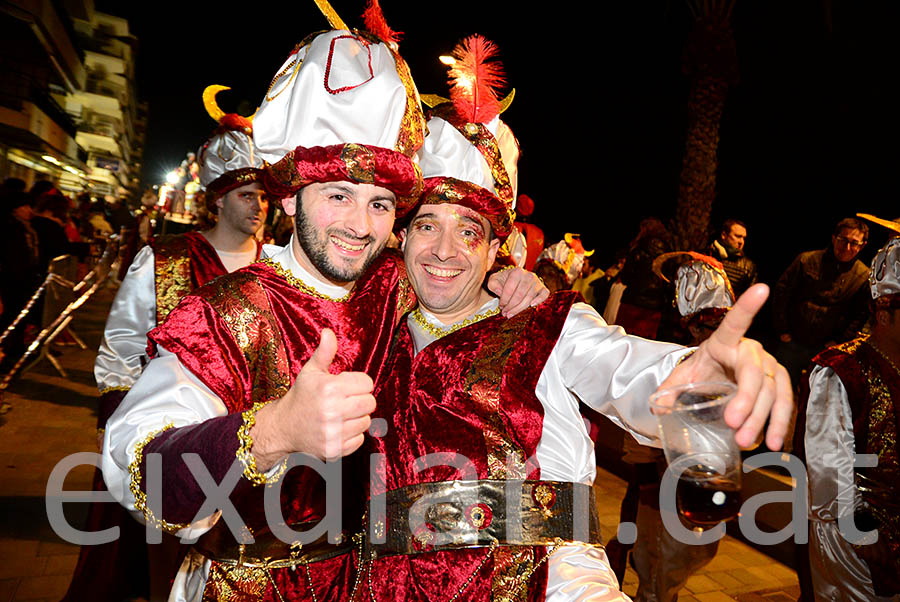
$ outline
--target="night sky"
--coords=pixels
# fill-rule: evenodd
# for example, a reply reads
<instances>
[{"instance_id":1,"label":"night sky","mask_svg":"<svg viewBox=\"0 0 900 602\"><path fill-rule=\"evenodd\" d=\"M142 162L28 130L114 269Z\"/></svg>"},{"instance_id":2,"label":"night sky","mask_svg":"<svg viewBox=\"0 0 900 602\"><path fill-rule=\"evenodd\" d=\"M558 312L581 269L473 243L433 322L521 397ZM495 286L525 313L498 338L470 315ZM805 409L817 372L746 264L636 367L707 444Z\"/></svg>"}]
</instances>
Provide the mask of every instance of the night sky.
<instances>
[{"instance_id":1,"label":"night sky","mask_svg":"<svg viewBox=\"0 0 900 602\"><path fill-rule=\"evenodd\" d=\"M496 42L517 99L503 117L521 143L519 191L533 197L537 207L532 221L543 228L550 244L567 231L581 232L587 248L596 248L601 268L636 234L640 219L654 214L667 222L674 212L685 135L688 82L681 72L681 52L693 19L684 0L545 3L524 9L525 3L461 0L450 4L381 0L390 26L406 33L400 47L421 92L447 95L446 69L436 61L466 35L477 32ZM737 0L733 18L740 68L740 83L729 91L720 132L718 190L714 221L734 216L748 222L747 254L758 262L762 280L773 282L798 252L827 245L835 221L860 210L889 218L900 217L897 140L900 132L898 77L900 2L857 0ZM209 83L233 87L217 97L223 110L251 114L288 53L307 33L328 28L312 1L242 3L240 11L222 12L220 4L160 2L97 2L97 9L126 17L139 40L138 94L149 103L149 128L145 150L144 183L157 183L210 133L215 125L203 108L200 94ZM347 23L362 27L363 0L332 2ZM876 225L862 258L868 261L887 234Z\"/></svg>"}]
</instances>

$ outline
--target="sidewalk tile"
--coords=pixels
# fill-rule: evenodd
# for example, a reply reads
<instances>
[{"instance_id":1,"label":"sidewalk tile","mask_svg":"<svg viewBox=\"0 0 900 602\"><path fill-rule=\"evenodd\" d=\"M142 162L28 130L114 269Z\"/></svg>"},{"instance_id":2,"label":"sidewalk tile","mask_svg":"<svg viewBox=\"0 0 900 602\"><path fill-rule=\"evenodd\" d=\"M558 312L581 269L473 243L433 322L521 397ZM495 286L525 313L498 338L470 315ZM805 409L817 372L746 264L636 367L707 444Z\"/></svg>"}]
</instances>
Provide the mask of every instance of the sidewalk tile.
<instances>
[{"instance_id":1,"label":"sidewalk tile","mask_svg":"<svg viewBox=\"0 0 900 602\"><path fill-rule=\"evenodd\" d=\"M29 540L2 538L0 541L0 566L16 558L37 556L39 544L38 540Z\"/></svg>"},{"instance_id":2,"label":"sidewalk tile","mask_svg":"<svg viewBox=\"0 0 900 602\"><path fill-rule=\"evenodd\" d=\"M22 556L12 558L0 565L0 579L6 579L16 577L29 577L42 575L47 562L45 558L34 556Z\"/></svg>"},{"instance_id":3,"label":"sidewalk tile","mask_svg":"<svg viewBox=\"0 0 900 602\"><path fill-rule=\"evenodd\" d=\"M719 590L720 586L718 583L706 576L697 574L689 577L684 587L689 590L692 594L696 594Z\"/></svg>"},{"instance_id":4,"label":"sidewalk tile","mask_svg":"<svg viewBox=\"0 0 900 602\"><path fill-rule=\"evenodd\" d=\"M53 556L79 554L79 546L67 543L49 542L41 542L38 551L38 556Z\"/></svg>"},{"instance_id":5,"label":"sidewalk tile","mask_svg":"<svg viewBox=\"0 0 900 602\"><path fill-rule=\"evenodd\" d=\"M42 576L40 577L31 577L23 578L13 599L16 602L31 601L45 599L61 599L67 591L70 580L70 576Z\"/></svg>"},{"instance_id":6,"label":"sidewalk tile","mask_svg":"<svg viewBox=\"0 0 900 602\"><path fill-rule=\"evenodd\" d=\"M741 568L742 569L737 569L730 572L731 575L743 583L749 585L756 585L760 586L759 589L767 588L769 584L765 582L761 583L758 577L749 572L747 569Z\"/></svg>"},{"instance_id":7,"label":"sidewalk tile","mask_svg":"<svg viewBox=\"0 0 900 602\"><path fill-rule=\"evenodd\" d=\"M721 585L725 589L741 588L744 584L740 581L731 575L729 571L704 572L707 576Z\"/></svg>"},{"instance_id":8,"label":"sidewalk tile","mask_svg":"<svg viewBox=\"0 0 900 602\"><path fill-rule=\"evenodd\" d=\"M70 554L66 555L61 555L51 556L47 558L47 563L44 574L52 576L60 575L71 576L73 573L78 560L78 554Z\"/></svg>"},{"instance_id":9,"label":"sidewalk tile","mask_svg":"<svg viewBox=\"0 0 900 602\"><path fill-rule=\"evenodd\" d=\"M720 551L710 562L704 569L706 571L722 571L738 569L744 567L743 563L733 556L726 554L724 554Z\"/></svg>"},{"instance_id":10,"label":"sidewalk tile","mask_svg":"<svg viewBox=\"0 0 900 602\"><path fill-rule=\"evenodd\" d=\"M735 602L735 598L721 592L709 592L705 593L697 594L697 599L701 602Z\"/></svg>"}]
</instances>

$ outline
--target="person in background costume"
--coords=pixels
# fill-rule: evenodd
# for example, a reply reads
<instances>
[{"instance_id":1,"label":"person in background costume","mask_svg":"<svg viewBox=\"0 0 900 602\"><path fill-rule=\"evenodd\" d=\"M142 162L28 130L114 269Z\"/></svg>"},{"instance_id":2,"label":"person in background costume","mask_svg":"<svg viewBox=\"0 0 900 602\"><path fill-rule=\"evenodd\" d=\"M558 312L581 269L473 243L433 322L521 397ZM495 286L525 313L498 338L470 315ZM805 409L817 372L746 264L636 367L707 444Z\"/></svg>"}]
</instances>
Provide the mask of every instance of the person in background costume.
<instances>
[{"instance_id":1,"label":"person in background costume","mask_svg":"<svg viewBox=\"0 0 900 602\"><path fill-rule=\"evenodd\" d=\"M236 114L224 114L215 104L215 94L225 87L209 86L204 93L204 104L219 126L200 151L200 178L206 192L206 201L219 218L212 230L160 237L138 252L125 275L111 307L93 369L100 393L97 425L99 442L108 419L141 374L146 363L147 333L164 319L186 294L215 278L250 264L258 258L261 249L254 236L264 223L269 203L259 181L263 162L253 146L251 121ZM182 555L175 539L166 537L163 544L146 547L144 529L121 508L102 503L94 503L89 513L88 530L95 531L116 525L122 530L119 540L99 546L83 546L66 600L106 600L115 601L146 586L148 555L150 570L149 593L152 601L165 599ZM95 474L95 489L104 488L100 471ZM113 562L130 564L118 570L107 570ZM112 575L110 580L97 579L99 574Z\"/></svg>"},{"instance_id":2,"label":"person in background costume","mask_svg":"<svg viewBox=\"0 0 900 602\"><path fill-rule=\"evenodd\" d=\"M805 414L804 443L808 472L810 533L809 555L815 599L847 601L883 601L900 599L900 506L898 502L898 483L900 479L900 457L897 446L898 404L900 398L900 237L894 237L876 254L869 272L869 286L873 301L874 324L871 334L825 349L813 359ZM877 530L877 543L872 532L861 541L856 541L840 526L843 519L861 531ZM877 467L854 467L854 454L874 454L877 458ZM890 228L900 235L900 223L865 216Z\"/></svg>"},{"instance_id":3,"label":"person in background costume","mask_svg":"<svg viewBox=\"0 0 900 602\"><path fill-rule=\"evenodd\" d=\"M218 216L215 226L209 231L162 236L144 247L136 256L128 270L113 303L95 364L95 377L101 392L101 407L98 413L98 428L103 428L107 419L139 376L146 361L147 333L164 319L185 295L215 278L249 265L259 257L261 248L255 236L263 226L268 209L268 200L260 181L264 162L252 143L252 121L233 113L225 115L215 102L216 93L229 89L223 86L210 86L204 91L203 100L209 114L219 123L219 127L199 151L199 176L210 211Z\"/></svg>"},{"instance_id":4,"label":"person in background costume","mask_svg":"<svg viewBox=\"0 0 900 602\"><path fill-rule=\"evenodd\" d=\"M104 446L104 475L113 495L165 529L200 538L184 562L172 590L171 600L238 598L245 600L346 600L355 586L351 538L361 518L364 496L358 456L345 459L341 467L344 486L343 531L296 547L280 538L263 512L266 484L280 487L284 527L303 532L339 508L326 508L325 484L318 473L304 466L288 470L288 456L298 451L320 459L340 458L359 448L374 405L373 380L378 378L397 321L414 303L399 254L383 250L395 220L410 208L422 189L421 173L413 158L424 137L424 120L414 82L375 3L366 12L367 32L349 30L333 10L325 10L333 30L311 36L293 50L277 73L254 119L254 141L268 163L263 183L295 219L294 234L286 248L267 247L265 259L189 294L150 337L157 353L109 423ZM244 545L218 516L195 517L205 498L180 457L186 452L196 452L218 483L236 461L242 472L230 499L255 540ZM507 301L527 307L535 296L536 277L520 270L517 281L509 270L500 281ZM161 508L147 507L147 454L160 453L163 479Z\"/></svg>"},{"instance_id":5,"label":"person in background costume","mask_svg":"<svg viewBox=\"0 0 900 602\"><path fill-rule=\"evenodd\" d=\"M366 548L361 569L362 599L422 601L435 599L561 601L627 599L620 591L600 543L590 486L596 473L593 450L579 407L579 400L604 413L643 442L653 442L657 428L646 399L658 387L701 378L724 378L728 368L740 375L742 412L728 411L739 441L752 439L771 410L770 446L780 447L791 411L790 386L785 371L757 343L739 338L765 297L765 287L754 289L726 326L688 358L686 348L627 336L620 328L609 326L573 292L562 292L510 319L499 315L497 304L480 285L512 225L515 183L506 169L518 156L518 147L504 143L506 127L490 109L488 82L474 78L479 106L470 91L433 110L421 161L426 190L401 241L409 277L421 305L405 319L377 392L378 402L366 448L373 459ZM492 57L494 45L475 35L457 46L454 91L473 79L474 56ZM753 418L743 422L755 400Z\"/></svg>"},{"instance_id":6,"label":"person in background costume","mask_svg":"<svg viewBox=\"0 0 900 602\"><path fill-rule=\"evenodd\" d=\"M563 240L549 246L540 253L535 264L534 271L545 283L552 292L563 290L570 290L576 280L581 274L585 259L593 254L595 250L585 251L578 234L566 233Z\"/></svg>"},{"instance_id":7,"label":"person in background costume","mask_svg":"<svg viewBox=\"0 0 900 602\"><path fill-rule=\"evenodd\" d=\"M639 585L634 601L642 602L670 602L675 600L690 576L707 564L716 554L719 542L703 545L688 545L677 540L663 526L659 508L659 487L667 463L660 449L638 444L633 438L625 438L623 459L633 465L633 473L621 507L620 522L637 522L637 538L632 547L615 540L606 546L611 563L620 581L624 577L627 554L631 548ZM682 319L682 324L692 335L691 345L698 345L711 336L734 303L734 295L723 265L714 258L694 252L670 252L657 257L652 269L663 281L670 282L674 270L675 304Z\"/></svg>"}]
</instances>

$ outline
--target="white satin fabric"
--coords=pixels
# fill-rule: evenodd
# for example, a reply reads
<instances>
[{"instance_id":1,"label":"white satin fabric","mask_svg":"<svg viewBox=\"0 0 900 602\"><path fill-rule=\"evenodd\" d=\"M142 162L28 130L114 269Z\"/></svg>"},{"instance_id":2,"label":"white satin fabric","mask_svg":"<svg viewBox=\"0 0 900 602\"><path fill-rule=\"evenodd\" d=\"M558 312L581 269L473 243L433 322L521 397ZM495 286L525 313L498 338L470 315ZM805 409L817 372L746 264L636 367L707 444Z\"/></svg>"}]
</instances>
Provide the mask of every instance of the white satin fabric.
<instances>
[{"instance_id":1,"label":"white satin fabric","mask_svg":"<svg viewBox=\"0 0 900 602\"><path fill-rule=\"evenodd\" d=\"M876 298L887 295L900 294L900 237L893 237L878 252L872 262L869 280L872 297Z\"/></svg>"},{"instance_id":2,"label":"white satin fabric","mask_svg":"<svg viewBox=\"0 0 900 602\"><path fill-rule=\"evenodd\" d=\"M130 479L129 466L133 460L135 446L154 432L169 424L179 428L228 414L224 403L171 353L160 346L158 355L152 359L108 422L104 437L102 467L104 479L111 494L140 520L144 517L134 506L134 498L129 489ZM175 580L169 600L179 602L200 601L210 563L197 554L191 553L185 560ZM339 286L317 280L299 265L292 251L293 240L285 248L265 244L262 254L278 263L296 277L322 294L338 298L346 295L349 287ZM200 536L214 525L218 517L214 515L195 523L189 528L178 532L178 536L191 538Z\"/></svg>"},{"instance_id":3,"label":"white satin fabric","mask_svg":"<svg viewBox=\"0 0 900 602\"><path fill-rule=\"evenodd\" d=\"M436 117L428 121L428 135L425 139L420 155L420 166L424 178L443 176L454 178L475 184L489 191L495 191L493 175L489 165L483 154L455 127L443 119ZM517 199L517 162L519 155L518 144L510 129L496 116L494 119L484 125L495 137L512 187L513 199Z\"/></svg>"},{"instance_id":4,"label":"white satin fabric","mask_svg":"<svg viewBox=\"0 0 900 602\"><path fill-rule=\"evenodd\" d=\"M249 133L238 130L227 130L214 135L199 149L197 154L199 167L198 177L201 185L205 188L221 176L230 171L246 168L262 168L265 164L254 148L252 138Z\"/></svg>"},{"instance_id":5,"label":"white satin fabric","mask_svg":"<svg viewBox=\"0 0 900 602\"><path fill-rule=\"evenodd\" d=\"M112 304L94 366L94 373L98 388L102 391L111 388L130 388L139 377L146 359L147 332L156 325L156 305L154 255L151 246L146 246L137 253L122 282Z\"/></svg>"},{"instance_id":6,"label":"white satin fabric","mask_svg":"<svg viewBox=\"0 0 900 602\"><path fill-rule=\"evenodd\" d=\"M95 379L100 390L112 388L130 388L139 377L146 362L147 333L156 326L155 258L151 246L145 246L136 255L123 280L111 306L94 366ZM230 252L216 251L225 268L230 272L246 266L253 262L256 256L256 248L248 252Z\"/></svg>"},{"instance_id":7,"label":"white satin fabric","mask_svg":"<svg viewBox=\"0 0 900 602\"><path fill-rule=\"evenodd\" d=\"M659 447L657 421L650 411L648 399L688 350L683 347L627 335L621 327L608 326L592 307L583 303L576 303L570 310L559 338L551 353L534 391L544 409L543 431L536 452L542 479L592 484L596 473L594 449L584 420L579 410L579 400L607 417L627 431L641 444ZM547 602L603 601L628 599L619 589L604 552L590 546L573 544L556 551L548 560ZM425 331L410 317L408 322L417 353L437 338ZM499 301L492 299L473 313L478 314L497 307ZM436 326L445 327L434 315L420 308L427 320Z\"/></svg>"},{"instance_id":8,"label":"white satin fabric","mask_svg":"<svg viewBox=\"0 0 900 602\"><path fill-rule=\"evenodd\" d=\"M817 600L865 602L900 600L900 596L888 598L875 596L869 569L839 532L838 516L852 514L859 497L854 482L854 465L855 445L852 417L847 393L839 377L830 367L816 366L810 376L810 394L807 409L805 439L810 508L809 509L810 529L809 552L813 585Z\"/></svg>"},{"instance_id":9,"label":"white satin fabric","mask_svg":"<svg viewBox=\"0 0 900 602\"><path fill-rule=\"evenodd\" d=\"M321 34L309 44L290 56L279 69L253 120L253 137L260 156L270 163L274 163L296 147L326 146L350 142L394 149L400 132L407 101L407 92L397 70L393 56L384 44L363 44L348 31L336 30ZM326 70L330 55L331 63L327 84L332 91L347 87L352 88L332 94L325 87Z\"/></svg>"}]
</instances>

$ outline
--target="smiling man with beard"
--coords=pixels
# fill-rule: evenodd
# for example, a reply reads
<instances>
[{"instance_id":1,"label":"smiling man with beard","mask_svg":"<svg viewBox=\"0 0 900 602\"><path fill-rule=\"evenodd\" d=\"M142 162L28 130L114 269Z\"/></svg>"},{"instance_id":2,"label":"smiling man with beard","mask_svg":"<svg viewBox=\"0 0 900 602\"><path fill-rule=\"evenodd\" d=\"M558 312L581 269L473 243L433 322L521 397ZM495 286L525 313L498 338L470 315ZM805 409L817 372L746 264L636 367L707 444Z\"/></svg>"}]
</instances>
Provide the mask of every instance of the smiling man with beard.
<instances>
[{"instance_id":1,"label":"smiling man with beard","mask_svg":"<svg viewBox=\"0 0 900 602\"><path fill-rule=\"evenodd\" d=\"M326 486L318 472L301 466L286 472L285 456L299 452L324 460L348 455L361 445L374 406L373 383L379 376L397 321L415 303L398 253L381 253L395 221L412 207L422 188L421 174L412 157L423 141L424 123L417 93L404 61L389 44L367 33L349 32L331 15L334 30L312 36L291 53L273 81L254 121L255 142L270 163L263 178L266 190L282 200L286 213L296 216L295 235L287 247L266 249L267 258L190 295L150 337L158 353L110 422L105 443L104 476L114 496L165 530L201 536L177 577L172 599L317 600L348 599L354 579L350 537L362 514L364 476L351 458L343 463L343 533L335 539L322 536L299 547L275 532L264 511L265 485L279 483L283 526L304 532L341 508L326 507ZM206 497L181 458L186 453L197 453L214 480L220 484L237 459L241 477L230 498L254 539L243 544L218 515L195 517ZM162 458L162 502L159 508L148 508L147 460L151 453ZM536 280L508 278L503 295L513 310L529 305ZM296 108L319 107L313 115Z\"/></svg>"}]
</instances>

